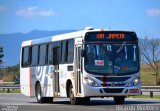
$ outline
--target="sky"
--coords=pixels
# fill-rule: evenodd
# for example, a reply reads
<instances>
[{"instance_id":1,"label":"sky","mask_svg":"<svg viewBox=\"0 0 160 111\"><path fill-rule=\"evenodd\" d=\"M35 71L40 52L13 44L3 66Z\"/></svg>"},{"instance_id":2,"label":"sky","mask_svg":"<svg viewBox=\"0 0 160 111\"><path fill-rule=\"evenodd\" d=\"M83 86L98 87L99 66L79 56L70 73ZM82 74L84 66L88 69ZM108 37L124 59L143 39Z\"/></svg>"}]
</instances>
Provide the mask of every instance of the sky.
<instances>
[{"instance_id":1,"label":"sky","mask_svg":"<svg viewBox=\"0 0 160 111\"><path fill-rule=\"evenodd\" d=\"M50 31L55 30L82 30L87 26L91 26L95 28L103 28L107 29L109 28L113 29L128 30L132 30L137 32L138 36L142 37L146 34L152 37L160 38L160 0L0 0L0 34L6 34L20 32L27 33L30 31L35 29L40 30L46 30Z\"/></svg>"},{"instance_id":2,"label":"sky","mask_svg":"<svg viewBox=\"0 0 160 111\"><path fill-rule=\"evenodd\" d=\"M63 30L81 30L88 26L91 26L95 28L113 29L124 30L128 30L135 31L140 39L146 35L151 38L160 38L160 0L0 0L0 34L8 34L21 32L23 33L27 33L33 30L42 30L46 31ZM7 47L5 47L5 61L7 64L12 63L18 63L17 59L10 61L13 57L7 58L7 56L11 56L8 51ZM12 44L14 38L5 38L6 42L5 41L5 46L8 44ZM2 42L0 37L0 47L4 41ZM9 47L9 49L14 50L13 47ZM17 54L19 59L19 51Z\"/></svg>"}]
</instances>

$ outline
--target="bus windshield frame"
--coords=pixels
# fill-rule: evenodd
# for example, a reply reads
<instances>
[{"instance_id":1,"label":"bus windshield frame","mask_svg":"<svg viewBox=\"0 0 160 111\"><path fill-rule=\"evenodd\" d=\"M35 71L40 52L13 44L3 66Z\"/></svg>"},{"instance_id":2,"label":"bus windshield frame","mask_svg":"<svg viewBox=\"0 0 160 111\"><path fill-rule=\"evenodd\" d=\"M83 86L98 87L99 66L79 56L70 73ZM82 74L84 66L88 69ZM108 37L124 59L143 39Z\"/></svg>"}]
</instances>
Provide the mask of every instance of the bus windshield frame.
<instances>
[{"instance_id":1,"label":"bus windshield frame","mask_svg":"<svg viewBox=\"0 0 160 111\"><path fill-rule=\"evenodd\" d=\"M138 73L140 68L139 57L139 51L138 42L137 38L129 41L119 40L119 38L116 42L116 40L108 40L96 41L94 37L94 39L91 38L91 41L87 40L84 45L85 52L84 61L84 67L85 71L91 74L97 75L110 76L115 76L130 75L136 73ZM88 64L89 64L88 59L93 59L89 66ZM117 61L119 60L117 59L123 59L121 60ZM87 36L84 37L88 37L88 34ZM107 60L105 59L110 58ZM93 38L93 35L92 36ZM91 52L93 53L90 53Z\"/></svg>"}]
</instances>

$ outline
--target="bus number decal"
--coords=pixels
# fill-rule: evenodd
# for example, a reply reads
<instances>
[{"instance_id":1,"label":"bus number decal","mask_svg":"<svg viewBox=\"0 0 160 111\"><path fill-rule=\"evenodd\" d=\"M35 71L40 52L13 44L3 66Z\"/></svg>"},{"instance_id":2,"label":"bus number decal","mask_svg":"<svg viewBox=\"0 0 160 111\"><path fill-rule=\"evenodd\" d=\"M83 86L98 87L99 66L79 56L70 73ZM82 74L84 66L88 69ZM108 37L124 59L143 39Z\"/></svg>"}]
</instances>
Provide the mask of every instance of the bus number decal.
<instances>
[{"instance_id":1,"label":"bus number decal","mask_svg":"<svg viewBox=\"0 0 160 111\"><path fill-rule=\"evenodd\" d=\"M104 66L104 60L95 60L95 65L98 66Z\"/></svg>"}]
</instances>

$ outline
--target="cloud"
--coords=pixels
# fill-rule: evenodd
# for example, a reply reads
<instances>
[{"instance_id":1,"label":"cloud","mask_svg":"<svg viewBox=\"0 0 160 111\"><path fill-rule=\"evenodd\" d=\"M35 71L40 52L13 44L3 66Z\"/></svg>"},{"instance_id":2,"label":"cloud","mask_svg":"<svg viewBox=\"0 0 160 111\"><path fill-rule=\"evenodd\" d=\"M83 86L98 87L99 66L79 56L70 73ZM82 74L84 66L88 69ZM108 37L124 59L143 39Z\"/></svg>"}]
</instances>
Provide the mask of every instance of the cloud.
<instances>
[{"instance_id":1,"label":"cloud","mask_svg":"<svg viewBox=\"0 0 160 111\"><path fill-rule=\"evenodd\" d=\"M40 9L37 7L26 7L28 8L24 7L26 8L22 8L16 11L16 15L26 17L30 17L41 16L45 17L50 16L54 16L56 13L51 9L43 10L45 9Z\"/></svg>"},{"instance_id":2,"label":"cloud","mask_svg":"<svg viewBox=\"0 0 160 111\"><path fill-rule=\"evenodd\" d=\"M147 11L147 15L150 16L160 16L160 9L156 8L152 9L150 9Z\"/></svg>"},{"instance_id":3,"label":"cloud","mask_svg":"<svg viewBox=\"0 0 160 111\"><path fill-rule=\"evenodd\" d=\"M6 8L5 7L0 5L0 12L2 12L6 11Z\"/></svg>"}]
</instances>

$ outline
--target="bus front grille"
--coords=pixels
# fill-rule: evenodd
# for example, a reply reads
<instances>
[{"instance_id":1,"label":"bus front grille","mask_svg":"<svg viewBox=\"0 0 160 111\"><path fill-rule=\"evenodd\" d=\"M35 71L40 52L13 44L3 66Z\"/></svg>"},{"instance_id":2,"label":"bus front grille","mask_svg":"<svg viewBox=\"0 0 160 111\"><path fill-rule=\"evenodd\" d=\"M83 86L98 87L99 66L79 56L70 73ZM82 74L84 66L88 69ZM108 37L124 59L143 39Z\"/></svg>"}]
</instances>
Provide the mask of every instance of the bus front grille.
<instances>
[{"instance_id":1,"label":"bus front grille","mask_svg":"<svg viewBox=\"0 0 160 111\"><path fill-rule=\"evenodd\" d=\"M114 87L125 87L127 85L125 84L115 84ZM111 87L112 87L112 84L101 84L102 86Z\"/></svg>"},{"instance_id":2,"label":"bus front grille","mask_svg":"<svg viewBox=\"0 0 160 111\"><path fill-rule=\"evenodd\" d=\"M107 93L122 93L123 89L124 88L103 88L104 92Z\"/></svg>"},{"instance_id":3,"label":"bus front grille","mask_svg":"<svg viewBox=\"0 0 160 111\"><path fill-rule=\"evenodd\" d=\"M123 82L131 78L130 76L126 77L107 77L106 80L108 82ZM103 81L103 77L95 77L101 81Z\"/></svg>"}]
</instances>

